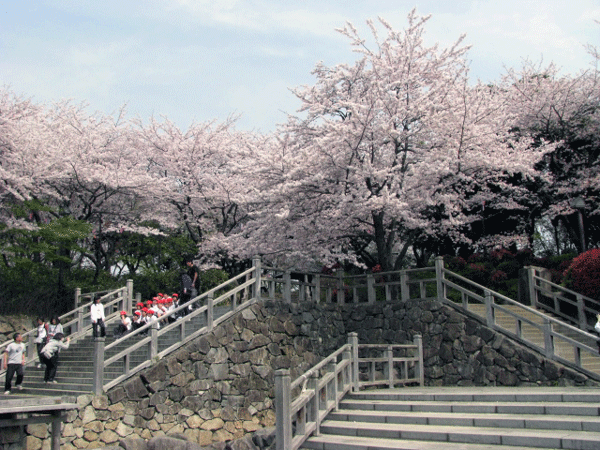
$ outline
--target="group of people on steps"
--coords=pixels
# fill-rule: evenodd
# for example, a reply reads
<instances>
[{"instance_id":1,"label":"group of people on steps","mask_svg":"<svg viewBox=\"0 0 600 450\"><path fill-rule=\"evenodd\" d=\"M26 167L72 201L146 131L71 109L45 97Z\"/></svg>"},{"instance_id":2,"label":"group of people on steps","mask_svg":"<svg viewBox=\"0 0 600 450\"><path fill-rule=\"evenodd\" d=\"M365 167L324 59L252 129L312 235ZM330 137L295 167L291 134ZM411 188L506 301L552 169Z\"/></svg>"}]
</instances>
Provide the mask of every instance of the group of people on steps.
<instances>
[{"instance_id":1,"label":"group of people on steps","mask_svg":"<svg viewBox=\"0 0 600 450\"><path fill-rule=\"evenodd\" d=\"M55 377L58 365L59 354L61 349L68 349L71 338L65 336L62 326L58 317L54 317L49 323L40 317L37 320L36 336L35 341L38 357L38 369L45 365L44 378L44 383L56 383ZM15 389L22 390L22 382L24 377L25 357L25 346L21 333L14 333L12 342L5 349L1 367L6 370L4 394L9 395L12 389L12 380L16 374Z\"/></svg>"},{"instance_id":2,"label":"group of people on steps","mask_svg":"<svg viewBox=\"0 0 600 450\"><path fill-rule=\"evenodd\" d=\"M157 322L159 329L162 316L198 295L200 280L200 273L190 257L184 260L187 268L181 275L180 282L181 286L180 294L175 293L168 296L161 293L145 303L138 302L130 318L127 311L120 311L120 320L115 329L114 336L119 337L150 322ZM37 368L45 367L44 376L44 383L56 383L55 379L58 365L60 350L69 348L70 337L65 337L63 327L58 316L55 316L49 321L39 316L36 321L37 325L35 342L38 358ZM4 394L9 395L13 389L12 381L16 374L14 389L22 390L22 385L26 360L25 353L25 346L21 333L14 333L12 342L5 348L2 360L2 369L6 370ZM105 337L106 333L104 306L101 302L101 298L97 295L92 302L90 309L93 337ZM188 311L186 310L179 316L168 316L170 322L175 321Z\"/></svg>"}]
</instances>

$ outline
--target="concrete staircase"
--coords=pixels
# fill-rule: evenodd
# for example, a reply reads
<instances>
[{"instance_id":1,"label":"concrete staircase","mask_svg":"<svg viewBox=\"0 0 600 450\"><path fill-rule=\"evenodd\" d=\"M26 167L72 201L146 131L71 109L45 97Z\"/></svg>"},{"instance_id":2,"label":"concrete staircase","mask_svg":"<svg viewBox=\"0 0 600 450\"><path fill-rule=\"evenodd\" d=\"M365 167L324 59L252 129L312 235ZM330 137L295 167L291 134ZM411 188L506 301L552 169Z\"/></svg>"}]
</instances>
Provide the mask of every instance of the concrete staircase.
<instances>
[{"instance_id":1,"label":"concrete staircase","mask_svg":"<svg viewBox=\"0 0 600 450\"><path fill-rule=\"evenodd\" d=\"M503 388L455 387L407 388L364 391L347 395L342 401L338 410L330 413L320 427L320 435L311 437L303 444L302 449L335 450L374 450L403 449L426 450L436 449L453 450L493 450L504 448L515 450L532 449L600 449L600 388Z\"/></svg>"},{"instance_id":2,"label":"concrete staircase","mask_svg":"<svg viewBox=\"0 0 600 450\"><path fill-rule=\"evenodd\" d=\"M15 391L13 393L49 396L56 395L69 395L74 396L91 393L93 376L93 340L90 332L84 338L72 343L68 349L60 351L59 364L55 383L44 383L44 367L28 366L25 371L22 391ZM186 320L186 337L206 325L205 315L201 314L192 318L186 317L179 320ZM158 348L159 352L173 345L181 340L179 329L175 329L160 338ZM130 365L134 366L149 359L149 351L148 346L143 346L131 354ZM105 383L123 374L122 365L113 364L105 369ZM133 344L130 339L107 351L104 358L109 358ZM116 340L112 335L114 324L107 324L107 334L105 344L107 346ZM213 310L216 318L228 311L227 306ZM146 336L136 336L135 343Z\"/></svg>"}]
</instances>

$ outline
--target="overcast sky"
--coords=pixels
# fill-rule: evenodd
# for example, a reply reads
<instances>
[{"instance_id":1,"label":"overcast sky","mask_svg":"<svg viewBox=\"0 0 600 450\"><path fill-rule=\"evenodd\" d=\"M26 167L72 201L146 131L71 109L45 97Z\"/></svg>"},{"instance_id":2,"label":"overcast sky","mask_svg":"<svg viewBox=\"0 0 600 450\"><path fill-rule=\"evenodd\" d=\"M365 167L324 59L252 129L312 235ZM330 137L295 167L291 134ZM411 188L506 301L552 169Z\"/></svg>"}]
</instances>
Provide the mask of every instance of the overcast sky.
<instances>
[{"instance_id":1,"label":"overcast sky","mask_svg":"<svg viewBox=\"0 0 600 450\"><path fill-rule=\"evenodd\" d=\"M353 23L365 37L369 36L366 20L381 16L399 30L406 26L406 16L414 6L421 15L433 14L427 26L426 42L450 45L462 34L466 34L465 44L473 45L469 55L472 76L486 81L498 80L505 67L518 67L525 58L535 61L554 62L570 74L590 67L591 60L584 48L585 44L600 45L600 4L598 0L492 1L318 0L239 0L0 0L0 85L7 85L17 93L41 102L65 99L89 103L89 110L111 114L126 103L129 116L145 119L166 116L184 130L193 122L222 121L231 115L241 114L237 128L270 132L300 105L288 89L315 81L310 72L318 61L333 65L355 60L347 39L334 30L349 22Z\"/></svg>"}]
</instances>

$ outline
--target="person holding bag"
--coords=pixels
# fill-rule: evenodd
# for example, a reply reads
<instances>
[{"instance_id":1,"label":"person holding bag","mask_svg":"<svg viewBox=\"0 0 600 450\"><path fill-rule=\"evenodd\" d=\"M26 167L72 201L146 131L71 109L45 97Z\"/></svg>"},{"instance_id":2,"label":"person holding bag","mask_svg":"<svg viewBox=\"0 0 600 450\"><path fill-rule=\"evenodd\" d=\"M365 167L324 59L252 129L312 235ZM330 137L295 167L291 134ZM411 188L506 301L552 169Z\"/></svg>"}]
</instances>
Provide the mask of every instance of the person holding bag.
<instances>
[{"instance_id":1,"label":"person holding bag","mask_svg":"<svg viewBox=\"0 0 600 450\"><path fill-rule=\"evenodd\" d=\"M61 349L69 349L70 337L66 337L66 342L63 342L65 336L61 333L57 333L44 347L42 350L43 361L46 367L44 377L44 383L56 383L55 379L58 363L59 354Z\"/></svg>"}]
</instances>

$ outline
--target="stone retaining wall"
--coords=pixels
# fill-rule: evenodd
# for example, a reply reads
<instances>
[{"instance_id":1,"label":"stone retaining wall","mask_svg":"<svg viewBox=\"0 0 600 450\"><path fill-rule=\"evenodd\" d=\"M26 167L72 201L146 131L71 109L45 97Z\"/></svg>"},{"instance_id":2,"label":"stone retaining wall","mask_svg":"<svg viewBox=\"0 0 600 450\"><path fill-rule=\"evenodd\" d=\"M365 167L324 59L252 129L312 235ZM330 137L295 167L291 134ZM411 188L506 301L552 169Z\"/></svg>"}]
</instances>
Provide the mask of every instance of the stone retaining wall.
<instances>
[{"instance_id":1,"label":"stone retaining wall","mask_svg":"<svg viewBox=\"0 0 600 450\"><path fill-rule=\"evenodd\" d=\"M600 385L586 377L540 356L437 301L412 300L401 303L378 303L374 305L292 305L270 301L253 305L207 335L197 339L103 396L84 395L76 399L81 409L70 413L64 425L61 449L90 448L119 445L131 449L134 442L147 442L161 436L177 436L200 446L239 439L260 429L274 426L273 395L274 371L283 368L291 369L292 380L345 343L349 332L358 332L360 343L411 343L415 334L423 335L426 385L544 385ZM48 431L43 424L28 427L27 450L37 450L48 445Z\"/></svg>"}]
</instances>

